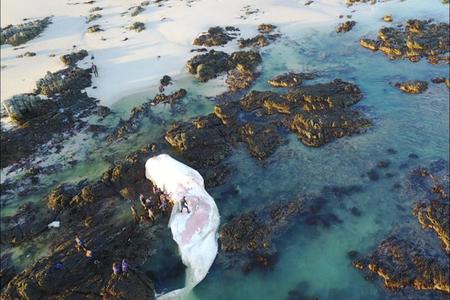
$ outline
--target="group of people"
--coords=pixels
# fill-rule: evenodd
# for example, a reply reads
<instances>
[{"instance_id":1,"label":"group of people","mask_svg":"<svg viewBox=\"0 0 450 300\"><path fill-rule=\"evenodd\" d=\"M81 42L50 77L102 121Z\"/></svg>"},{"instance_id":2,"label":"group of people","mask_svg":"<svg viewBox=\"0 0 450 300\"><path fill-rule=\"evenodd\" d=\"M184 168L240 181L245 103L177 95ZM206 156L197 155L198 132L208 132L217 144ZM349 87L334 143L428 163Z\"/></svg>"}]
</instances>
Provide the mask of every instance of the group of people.
<instances>
[{"instance_id":1,"label":"group of people","mask_svg":"<svg viewBox=\"0 0 450 300\"><path fill-rule=\"evenodd\" d=\"M153 198L146 198L143 194L139 194L139 201L142 207L146 213L147 219L153 222L155 219L155 210L166 214L171 208L173 201L170 195L166 194L155 186L153 188ZM139 214L136 206L133 203L130 208L132 213L133 220L137 223L144 221L144 217ZM184 196L180 202L180 212L186 211L188 213L192 212L185 197Z\"/></svg>"},{"instance_id":2,"label":"group of people","mask_svg":"<svg viewBox=\"0 0 450 300\"><path fill-rule=\"evenodd\" d=\"M113 274L117 274L115 275L122 274L128 274L129 270L129 265L126 259L122 259L121 263L114 262L112 267L113 271ZM87 248L84 244L84 243L78 235L76 235L75 238L75 244L76 248L80 253L80 251L84 251L85 252L85 256L89 258L93 258L93 252ZM64 266L60 263L55 264L55 269L62 269L63 267ZM94 260L95 265L96 264L100 263L99 262L98 260Z\"/></svg>"},{"instance_id":3,"label":"group of people","mask_svg":"<svg viewBox=\"0 0 450 300\"><path fill-rule=\"evenodd\" d=\"M86 247L85 246L83 242L77 234L75 237L75 239L76 247L78 251L78 252L83 251L85 252L85 256L89 258L92 258L93 255L92 250L91 250Z\"/></svg>"},{"instance_id":4,"label":"group of people","mask_svg":"<svg viewBox=\"0 0 450 300\"><path fill-rule=\"evenodd\" d=\"M122 263L114 262L112 266L113 274L117 275L122 274L127 275L129 271L129 265L126 259L122 259Z\"/></svg>"}]
</instances>

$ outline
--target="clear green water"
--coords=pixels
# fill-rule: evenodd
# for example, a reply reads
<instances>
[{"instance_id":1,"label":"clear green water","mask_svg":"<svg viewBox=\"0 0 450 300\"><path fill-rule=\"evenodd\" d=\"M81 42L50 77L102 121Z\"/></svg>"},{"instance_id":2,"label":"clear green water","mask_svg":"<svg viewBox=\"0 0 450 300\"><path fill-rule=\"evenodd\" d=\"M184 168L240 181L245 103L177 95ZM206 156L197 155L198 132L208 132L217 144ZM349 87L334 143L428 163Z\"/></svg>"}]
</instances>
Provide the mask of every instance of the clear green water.
<instances>
[{"instance_id":1,"label":"clear green water","mask_svg":"<svg viewBox=\"0 0 450 300\"><path fill-rule=\"evenodd\" d=\"M402 182L407 170L419 164L425 165L438 158L449 159L449 90L443 85L430 84L428 91L420 95L407 95L389 85L397 80L414 79L428 80L438 76L448 76L448 66L431 66L424 61L416 64L405 61L389 61L384 55L361 48L357 41L364 34L374 34L382 23L370 24L368 20L358 20L358 25L350 32L339 36L332 32L334 27L306 28L297 24L287 24L281 28L285 36L280 42L263 50L263 69L253 89L268 90L266 80L277 74L289 71L318 71L321 76L311 83L328 81L337 78L357 83L366 96L358 105L375 124L364 134L341 139L317 149L304 146L293 135L263 165L251 158L245 150L237 149L229 161L237 170L224 186L210 190L217 203L223 222L229 216L262 206L270 202L292 200L299 194L318 195L323 187L330 185L345 186L354 184L362 186L362 191L340 200L331 198L324 209L337 215L343 222L329 227L304 225L301 221L277 241L278 261L273 270L262 272L257 270L245 276L240 270L223 270L215 264L210 273L191 295L190 299L285 299L290 291L298 286L305 297L317 296L321 299L384 299L390 297L380 283L366 281L363 274L352 267L346 253L351 250L367 253L394 228L406 222L415 222L411 214L411 205L416 200L392 188L393 183ZM155 140L165 132L165 126L147 123L125 141L108 145L101 141L92 141L86 144L82 163L42 180L44 188L32 196L15 201L2 209L2 217L13 214L20 204L28 201L39 202L50 187L64 181L76 182L84 178L95 179L110 166L105 157L119 158ZM216 81L205 85L194 81L190 75L177 79L174 89L184 87L189 95L184 101L186 113L172 115L169 106L157 106L155 112L167 121L187 120L195 116L209 114L215 103L207 97L217 94L220 89ZM102 121L92 120L97 123L116 124L120 118L127 119L131 108L156 95L156 87L149 91L129 96L113 106L114 115ZM392 12L406 18L429 16L449 22L445 6L428 6L423 3L412 8L410 12ZM21 248L11 249L14 254L13 259L20 268L47 254L44 240L35 245L30 256ZM376 165L378 161L387 159L392 162L388 169L379 171L381 180L374 182L363 175ZM237 196L227 197L223 192L234 186L240 191ZM384 5L379 10L370 14L370 18L379 18L387 11ZM351 207L356 207L363 213L358 218L350 213ZM419 159L414 160L407 158L410 153L418 154ZM398 154L387 154L387 148L394 148ZM384 177L387 172L395 174L392 178ZM399 167L405 163L409 166L405 169Z\"/></svg>"}]
</instances>

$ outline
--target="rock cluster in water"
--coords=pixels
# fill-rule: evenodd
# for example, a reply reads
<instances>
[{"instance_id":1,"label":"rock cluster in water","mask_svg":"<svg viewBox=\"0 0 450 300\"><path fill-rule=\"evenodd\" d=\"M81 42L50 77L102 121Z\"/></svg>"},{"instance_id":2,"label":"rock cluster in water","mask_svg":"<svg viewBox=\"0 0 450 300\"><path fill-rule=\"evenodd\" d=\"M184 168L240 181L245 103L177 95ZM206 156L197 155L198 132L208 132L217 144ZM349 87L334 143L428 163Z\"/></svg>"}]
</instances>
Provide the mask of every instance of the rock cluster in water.
<instances>
[{"instance_id":1,"label":"rock cluster in water","mask_svg":"<svg viewBox=\"0 0 450 300\"><path fill-rule=\"evenodd\" d=\"M432 78L431 81L432 82L436 84L440 84L444 83L450 90L450 79L443 77L435 77L437 78Z\"/></svg>"},{"instance_id":2,"label":"rock cluster in water","mask_svg":"<svg viewBox=\"0 0 450 300\"><path fill-rule=\"evenodd\" d=\"M107 141L110 143L120 139L131 133L137 132L141 125L142 121L145 117L152 118L155 123L160 123L158 117L153 114L151 110L152 107L160 103L164 103L172 105L187 95L186 89L180 89L169 95L161 94L156 95L153 99L139 106L132 109L130 118L127 120L121 120L117 126L109 136L108 134Z\"/></svg>"},{"instance_id":3,"label":"rock cluster in water","mask_svg":"<svg viewBox=\"0 0 450 300\"><path fill-rule=\"evenodd\" d=\"M299 73L290 72L280 75L277 76L267 81L269 82L267 83L274 87L280 87L289 88L298 86L302 84L304 80L312 80L316 78L316 74L312 73Z\"/></svg>"},{"instance_id":4,"label":"rock cluster in water","mask_svg":"<svg viewBox=\"0 0 450 300\"><path fill-rule=\"evenodd\" d=\"M364 38L360 40L360 45L373 51L379 50L392 59L399 59L401 58L408 59L413 62L417 62L422 58L426 58L430 64L436 64L441 62L446 63L450 63L449 56L450 44L449 31L449 23L435 23L429 20L418 20L414 19L406 21L406 25L399 28L391 27L385 27L379 30L377 40Z\"/></svg>"},{"instance_id":5,"label":"rock cluster in water","mask_svg":"<svg viewBox=\"0 0 450 300\"><path fill-rule=\"evenodd\" d=\"M422 93L428 89L428 82L419 80L411 80L403 82L398 82L395 84L395 88L396 87L404 92L412 94L418 94Z\"/></svg>"},{"instance_id":6,"label":"rock cluster in water","mask_svg":"<svg viewBox=\"0 0 450 300\"><path fill-rule=\"evenodd\" d=\"M237 143L243 143L254 158L264 161L284 142L284 137L288 131L295 133L304 144L308 146L318 147L338 138L358 133L371 124L359 111L354 110L350 107L362 99L362 93L356 85L337 79L329 83L300 87L295 88L283 95L266 91L252 91L237 102L232 101L215 107L214 113L185 123L176 124L166 133L165 138L168 143L177 150L188 163L196 168L205 178L207 185L216 185L221 183L230 171L220 164L223 160L231 154L232 146Z\"/></svg>"},{"instance_id":7,"label":"rock cluster in water","mask_svg":"<svg viewBox=\"0 0 450 300\"><path fill-rule=\"evenodd\" d=\"M350 31L356 24L356 22L354 21L347 21L340 24L336 27L336 32L339 33L344 33Z\"/></svg>"},{"instance_id":8,"label":"rock cluster in water","mask_svg":"<svg viewBox=\"0 0 450 300\"><path fill-rule=\"evenodd\" d=\"M230 55L221 51L210 50L210 51L204 54L196 55L187 62L187 67L190 73L194 74L198 80L205 82L211 79L215 78L223 73L228 72L228 77L226 81L230 88L230 90L237 90L249 87L256 75L256 68L262 61L260 54L255 51L239 51L235 52Z\"/></svg>"},{"instance_id":9,"label":"rock cluster in water","mask_svg":"<svg viewBox=\"0 0 450 300\"><path fill-rule=\"evenodd\" d=\"M5 44L9 44L13 46L17 46L23 44L39 35L51 22L51 17L47 17L40 20L30 21L22 24L16 25L9 25L1 29L1 45Z\"/></svg>"},{"instance_id":10,"label":"rock cluster in water","mask_svg":"<svg viewBox=\"0 0 450 300\"><path fill-rule=\"evenodd\" d=\"M277 26L270 24L260 24L257 29L261 33L252 38L244 39L241 38L238 42L238 44L240 48L251 47L257 47L261 48L267 46L280 37L280 34L276 33L272 33L277 27Z\"/></svg>"},{"instance_id":11,"label":"rock cluster in water","mask_svg":"<svg viewBox=\"0 0 450 300\"><path fill-rule=\"evenodd\" d=\"M448 161L439 160L431 164L429 168L420 167L412 171L405 185L413 197L421 199L414 205L413 212L424 229L420 229L414 224L406 224L395 230L384 240L380 243L372 254L365 258L354 260L354 266L376 274L382 278L386 287L390 289L410 289L410 298L418 298L423 290L432 292L431 298L445 298L441 293L450 294L450 272L448 268L450 261L449 232L450 213L449 206L449 176ZM442 246L435 242L437 238L441 241ZM435 235L425 232L429 230Z\"/></svg>"}]
</instances>

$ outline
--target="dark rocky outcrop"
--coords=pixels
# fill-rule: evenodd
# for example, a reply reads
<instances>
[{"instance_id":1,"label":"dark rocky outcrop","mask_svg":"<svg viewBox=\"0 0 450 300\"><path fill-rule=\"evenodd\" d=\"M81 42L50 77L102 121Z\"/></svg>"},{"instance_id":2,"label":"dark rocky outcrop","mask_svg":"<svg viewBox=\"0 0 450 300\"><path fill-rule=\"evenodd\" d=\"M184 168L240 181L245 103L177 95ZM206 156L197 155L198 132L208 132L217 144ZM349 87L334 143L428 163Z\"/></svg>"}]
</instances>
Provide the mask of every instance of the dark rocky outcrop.
<instances>
[{"instance_id":1,"label":"dark rocky outcrop","mask_svg":"<svg viewBox=\"0 0 450 300\"><path fill-rule=\"evenodd\" d=\"M439 84L444 83L450 90L450 79L443 77L435 77L437 78L432 78L431 81L432 82L436 84Z\"/></svg>"},{"instance_id":2,"label":"dark rocky outcrop","mask_svg":"<svg viewBox=\"0 0 450 300\"><path fill-rule=\"evenodd\" d=\"M434 161L428 168L419 167L413 170L405 183L406 191L413 197L420 200L414 205L413 212L424 229L419 229L413 219L395 230L377 246L374 252L365 258L355 260L353 263L355 267L374 273L383 279L386 287L395 290L401 289L407 294L406 298L419 299L424 291L429 291L433 299L443 299L450 294L450 271L448 267L450 262L449 231L449 175L448 162L443 160ZM426 229L431 229L435 234L429 234ZM436 243L437 238L442 244Z\"/></svg>"},{"instance_id":3,"label":"dark rocky outcrop","mask_svg":"<svg viewBox=\"0 0 450 300\"><path fill-rule=\"evenodd\" d=\"M274 87L294 87L298 86L302 84L304 80L311 80L316 78L316 74L312 73L298 73L290 72L280 75L279 75L269 80L268 81L269 84Z\"/></svg>"},{"instance_id":4,"label":"dark rocky outcrop","mask_svg":"<svg viewBox=\"0 0 450 300\"><path fill-rule=\"evenodd\" d=\"M379 30L377 40L366 39L366 38L360 40L360 45L371 50L375 51L379 50L392 59L399 59L401 58L408 59L413 62L417 62L422 58L426 58L430 64L436 64L440 62L449 63L449 23L434 23L428 20L418 20L414 19L407 21L405 25L399 28L389 27L385 27Z\"/></svg>"},{"instance_id":5,"label":"dark rocky outcrop","mask_svg":"<svg viewBox=\"0 0 450 300\"><path fill-rule=\"evenodd\" d=\"M103 29L101 29L100 25L93 25L87 28L87 30L88 33L93 33L103 31Z\"/></svg>"},{"instance_id":6,"label":"dark rocky outcrop","mask_svg":"<svg viewBox=\"0 0 450 300\"><path fill-rule=\"evenodd\" d=\"M396 83L395 86L396 87L404 92L412 94L418 94L422 93L428 89L428 84L426 81L416 80L408 80L410 81L400 82Z\"/></svg>"},{"instance_id":7,"label":"dark rocky outcrop","mask_svg":"<svg viewBox=\"0 0 450 300\"><path fill-rule=\"evenodd\" d=\"M41 146L62 133L69 133L76 129L79 130L87 123L81 119L93 113L96 108L96 104L95 99L89 97L82 90L91 85L91 76L89 68L86 70L74 67L69 67L54 73L48 72L46 76L38 81L34 93L23 96L20 95L15 98L17 101L8 102L9 107L7 110L12 113L12 117L20 123L21 127L15 127L10 130L3 131L1 137L1 166L2 168L30 155L33 153ZM43 100L37 94L47 95L47 99Z\"/></svg>"},{"instance_id":8,"label":"dark rocky outcrop","mask_svg":"<svg viewBox=\"0 0 450 300\"><path fill-rule=\"evenodd\" d=\"M73 66L79 61L83 59L87 56L88 56L88 52L86 50L82 49L82 50L61 56L61 61L67 66Z\"/></svg>"},{"instance_id":9,"label":"dark rocky outcrop","mask_svg":"<svg viewBox=\"0 0 450 300\"><path fill-rule=\"evenodd\" d=\"M133 18L134 17L138 15L142 12L146 10L141 6L139 6L141 5L129 8L130 14Z\"/></svg>"},{"instance_id":10,"label":"dark rocky outcrop","mask_svg":"<svg viewBox=\"0 0 450 300\"><path fill-rule=\"evenodd\" d=\"M190 59L187 64L188 71L192 74L196 75L197 79L204 82L216 77L221 73L228 71L230 68L229 61L229 56L226 52L211 50L208 53L197 55Z\"/></svg>"},{"instance_id":11,"label":"dark rocky outcrop","mask_svg":"<svg viewBox=\"0 0 450 300\"><path fill-rule=\"evenodd\" d=\"M28 120L45 113L54 105L53 101L31 93L29 94L24 94L16 95L2 102L3 107L8 115L11 119L18 123L24 123Z\"/></svg>"},{"instance_id":12,"label":"dark rocky outcrop","mask_svg":"<svg viewBox=\"0 0 450 300\"><path fill-rule=\"evenodd\" d=\"M111 113L111 109L108 107L99 105L98 104L96 113L99 117L103 118L107 116Z\"/></svg>"},{"instance_id":13,"label":"dark rocky outcrop","mask_svg":"<svg viewBox=\"0 0 450 300\"><path fill-rule=\"evenodd\" d=\"M388 22L393 22L393 18L392 15L386 15L383 17L383 21Z\"/></svg>"},{"instance_id":14,"label":"dark rocky outcrop","mask_svg":"<svg viewBox=\"0 0 450 300\"><path fill-rule=\"evenodd\" d=\"M230 40L236 39L234 35L230 34L228 29L234 29L234 27L226 27L225 29L221 27L218 26L209 28L207 32L200 35L193 41L193 45L200 46L204 46L208 47L215 46L219 46L227 44Z\"/></svg>"},{"instance_id":15,"label":"dark rocky outcrop","mask_svg":"<svg viewBox=\"0 0 450 300\"><path fill-rule=\"evenodd\" d=\"M267 24L263 23L258 26L258 31L263 34L267 34L270 33L278 27L276 26L271 24Z\"/></svg>"},{"instance_id":16,"label":"dark rocky outcrop","mask_svg":"<svg viewBox=\"0 0 450 300\"><path fill-rule=\"evenodd\" d=\"M35 299L52 297L57 294L59 299L91 298L96 299L130 299L131 295L137 299L154 299L155 292L152 281L143 266L157 255L171 255L176 259L175 248L168 247L163 240L169 240L167 227L168 215L171 207L161 208L161 195L145 177L143 165L148 157L156 154L154 145L148 145L138 151L131 154L105 172L99 181L93 183L81 182L75 185L64 184L58 187L47 197L49 208L34 205L20 211L5 221L17 223L28 240L44 237L50 241L49 255L38 260L7 282L3 282L1 299ZM151 199L155 220L151 222L137 200L140 193ZM131 269L128 274L113 275L111 268L113 262L119 262L124 258L128 260ZM56 215L64 228L48 230L46 214ZM77 249L74 239L75 235L79 235L83 242L83 249ZM128 209L133 204L137 213L134 218L130 210L129 215L123 213L124 208ZM2 240L10 241L8 232L2 231ZM124 198L134 201L127 206ZM92 257L86 256L88 249Z\"/></svg>"},{"instance_id":17,"label":"dark rocky outcrop","mask_svg":"<svg viewBox=\"0 0 450 300\"><path fill-rule=\"evenodd\" d=\"M171 85L172 79L170 76L166 75L165 75L161 78L160 82L161 86L167 87L165 86L168 86L170 83Z\"/></svg>"},{"instance_id":18,"label":"dark rocky outcrop","mask_svg":"<svg viewBox=\"0 0 450 300\"><path fill-rule=\"evenodd\" d=\"M225 72L228 72L227 83L232 91L234 91L249 87L256 76L256 68L262 61L260 54L254 51L238 51L229 55L225 52L210 50L208 53L197 55L190 59L187 63L187 67L190 73L195 74L198 80L205 82L216 77Z\"/></svg>"},{"instance_id":19,"label":"dark rocky outcrop","mask_svg":"<svg viewBox=\"0 0 450 300\"><path fill-rule=\"evenodd\" d=\"M101 18L103 16L100 14L90 14L87 18L86 23L88 23L92 22Z\"/></svg>"},{"instance_id":20,"label":"dark rocky outcrop","mask_svg":"<svg viewBox=\"0 0 450 300\"><path fill-rule=\"evenodd\" d=\"M49 97L58 94L65 96L74 95L72 94L79 93L83 89L91 85L91 69L83 69L76 67L70 67L53 73L47 72L46 76L36 82L36 88L34 92L37 94L41 94Z\"/></svg>"},{"instance_id":21,"label":"dark rocky outcrop","mask_svg":"<svg viewBox=\"0 0 450 300\"><path fill-rule=\"evenodd\" d=\"M433 246L433 242L428 239L424 236L419 239L416 235L422 236L420 233L413 231L409 228L401 228L395 231L378 245L376 249L368 258L354 261L354 266L374 273L383 279L386 287L395 290L411 287L418 291L425 290L433 290L443 292L450 293L449 278L450 274L448 268L449 260L447 256L438 253ZM415 294L412 292L413 299Z\"/></svg>"},{"instance_id":22,"label":"dark rocky outcrop","mask_svg":"<svg viewBox=\"0 0 450 300\"><path fill-rule=\"evenodd\" d=\"M255 36L256 37L245 39L241 39L237 42L240 48L251 47L259 47L261 48L267 46L280 37L280 35L278 34L259 34Z\"/></svg>"},{"instance_id":23,"label":"dark rocky outcrop","mask_svg":"<svg viewBox=\"0 0 450 300\"><path fill-rule=\"evenodd\" d=\"M305 145L317 147L341 137L357 133L371 124L360 112L351 109L350 106L362 99L362 94L357 86L337 79L330 83L313 85L294 89L284 95L271 92L252 91L238 102L229 102L216 106L213 114L184 123L176 124L165 135L166 141L191 165L198 169L208 183L209 178L208 173L216 169L225 170L226 166L222 163L231 153L233 145L237 143L243 143L253 157L262 161L266 160L284 141L284 137L288 130L294 132ZM229 172L224 170L225 175Z\"/></svg>"},{"instance_id":24,"label":"dark rocky outcrop","mask_svg":"<svg viewBox=\"0 0 450 300\"><path fill-rule=\"evenodd\" d=\"M336 28L336 32L339 33L344 33L350 31L356 24L356 22L354 21L345 21L347 22L340 23Z\"/></svg>"},{"instance_id":25,"label":"dark rocky outcrop","mask_svg":"<svg viewBox=\"0 0 450 300\"><path fill-rule=\"evenodd\" d=\"M448 168L448 163L444 160L438 160L427 168L420 167L412 171L409 177L408 186L414 194L420 197L420 201L416 203L413 209L413 213L417 216L419 222L424 229L432 229L440 240L446 252L450 257L450 211L449 186L450 174Z\"/></svg>"},{"instance_id":26,"label":"dark rocky outcrop","mask_svg":"<svg viewBox=\"0 0 450 300\"><path fill-rule=\"evenodd\" d=\"M9 25L1 29L1 45L5 44L9 44L13 46L17 46L23 44L39 35L51 22L51 17L47 17L39 20L32 21L17 25Z\"/></svg>"},{"instance_id":27,"label":"dark rocky outcrop","mask_svg":"<svg viewBox=\"0 0 450 300\"><path fill-rule=\"evenodd\" d=\"M128 29L131 30L135 30L136 32L140 32L144 30L146 29L144 28L146 28L144 23L140 22L135 22L129 26Z\"/></svg>"}]
</instances>

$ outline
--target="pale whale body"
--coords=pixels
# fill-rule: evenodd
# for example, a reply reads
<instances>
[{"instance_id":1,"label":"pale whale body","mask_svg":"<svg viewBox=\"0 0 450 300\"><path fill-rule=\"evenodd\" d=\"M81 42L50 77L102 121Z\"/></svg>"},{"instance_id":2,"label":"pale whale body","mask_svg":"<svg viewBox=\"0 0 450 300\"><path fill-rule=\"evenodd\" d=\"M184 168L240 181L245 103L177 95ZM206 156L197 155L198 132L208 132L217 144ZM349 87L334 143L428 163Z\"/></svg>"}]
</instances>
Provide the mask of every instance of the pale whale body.
<instances>
[{"instance_id":1,"label":"pale whale body","mask_svg":"<svg viewBox=\"0 0 450 300\"><path fill-rule=\"evenodd\" d=\"M218 247L217 238L217 231L219 226L220 220L218 209L213 199L206 191L204 187L204 181L202 177L197 171L174 159L166 154L162 154L148 159L145 165L146 171L146 177L165 193L170 195L174 202L174 206L171 213L169 223L174 241L178 244L183 264L186 266L186 274L185 287L159 296L158 299L185 299L189 293L207 274L217 254ZM180 202L184 196L192 213L180 212Z\"/></svg>"}]
</instances>

